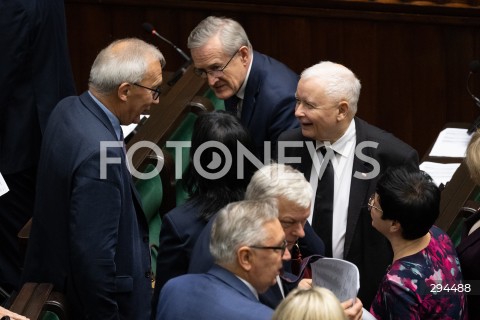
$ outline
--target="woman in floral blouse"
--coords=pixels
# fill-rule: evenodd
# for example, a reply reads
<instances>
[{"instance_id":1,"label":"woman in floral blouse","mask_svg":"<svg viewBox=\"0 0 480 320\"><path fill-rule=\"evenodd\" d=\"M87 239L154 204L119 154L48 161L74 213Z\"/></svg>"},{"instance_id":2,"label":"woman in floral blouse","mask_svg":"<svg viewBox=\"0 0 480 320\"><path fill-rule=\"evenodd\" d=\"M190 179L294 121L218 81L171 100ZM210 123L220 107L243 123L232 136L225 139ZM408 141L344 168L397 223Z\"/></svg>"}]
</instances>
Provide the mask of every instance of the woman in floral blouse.
<instances>
[{"instance_id":1,"label":"woman in floral blouse","mask_svg":"<svg viewBox=\"0 0 480 320\"><path fill-rule=\"evenodd\" d=\"M458 259L454 246L447 234L433 224L439 215L440 191L428 175L420 171L403 167L397 167L386 171L378 182L376 193L372 195L368 204L372 219L372 225L390 241L394 254L393 262L389 267L369 311L378 319L399 319L403 320L420 319L467 319L465 294L472 289L462 283L462 276Z\"/></svg>"}]
</instances>

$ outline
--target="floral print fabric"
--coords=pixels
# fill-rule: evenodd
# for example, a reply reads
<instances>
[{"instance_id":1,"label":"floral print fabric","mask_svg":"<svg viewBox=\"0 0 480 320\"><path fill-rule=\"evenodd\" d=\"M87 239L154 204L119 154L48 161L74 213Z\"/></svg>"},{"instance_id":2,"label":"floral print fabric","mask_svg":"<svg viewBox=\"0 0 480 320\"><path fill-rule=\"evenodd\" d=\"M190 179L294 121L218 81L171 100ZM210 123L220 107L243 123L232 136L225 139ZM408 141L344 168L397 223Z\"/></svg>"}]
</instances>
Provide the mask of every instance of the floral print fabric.
<instances>
[{"instance_id":1,"label":"floral print fabric","mask_svg":"<svg viewBox=\"0 0 480 320\"><path fill-rule=\"evenodd\" d=\"M387 273L383 279L372 305L370 311L377 319L399 319L403 320L424 319L467 319L466 312L466 300L465 293L469 289L462 284L462 276L459 261L453 244L449 237L438 227L434 226L430 229L431 239L429 245L420 252L397 260L387 269Z\"/></svg>"}]
</instances>

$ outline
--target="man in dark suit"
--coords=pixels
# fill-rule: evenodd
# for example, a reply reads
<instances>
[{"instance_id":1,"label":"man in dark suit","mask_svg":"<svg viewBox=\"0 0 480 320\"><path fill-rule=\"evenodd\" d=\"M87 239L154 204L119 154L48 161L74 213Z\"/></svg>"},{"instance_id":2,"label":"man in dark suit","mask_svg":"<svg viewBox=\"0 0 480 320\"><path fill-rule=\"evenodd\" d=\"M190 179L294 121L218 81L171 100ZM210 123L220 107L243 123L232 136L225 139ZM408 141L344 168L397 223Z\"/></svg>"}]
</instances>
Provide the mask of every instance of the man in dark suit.
<instances>
[{"instance_id":1,"label":"man in dark suit","mask_svg":"<svg viewBox=\"0 0 480 320\"><path fill-rule=\"evenodd\" d=\"M0 197L0 286L9 293L14 290L18 290L23 262L24 252L19 246L17 235L20 230L32 216L34 203L36 173L42 136L49 116L55 105L64 97L76 94L70 66L66 36L64 0L10 0L0 2L0 159L0 172L11 191Z\"/></svg>"},{"instance_id":2,"label":"man in dark suit","mask_svg":"<svg viewBox=\"0 0 480 320\"><path fill-rule=\"evenodd\" d=\"M295 99L294 94L299 76L283 64L272 58L253 50L252 46L245 31L239 23L231 19L211 16L200 22L190 34L187 45L191 52L196 74L207 79L209 86L218 98L224 100L226 110L235 114L240 118L243 125L248 128L254 140L259 158L263 161L264 149L264 141L270 141L274 143L282 131L299 126L294 116Z\"/></svg>"},{"instance_id":3,"label":"man in dark suit","mask_svg":"<svg viewBox=\"0 0 480 320\"><path fill-rule=\"evenodd\" d=\"M276 199L278 207L278 215L287 243L287 247L292 255L292 259L324 254L324 244L307 221L309 215L312 195L312 190L302 173L288 165L273 163L261 168L254 174L247 188L245 196L247 200L264 201L271 199ZM294 260L285 260L283 264L283 277L277 276L277 282L259 296L260 301L274 310L290 291L298 286L310 288L311 279L302 280L302 274L292 269ZM209 251L210 236L213 222L215 217L213 217L201 233L192 251L189 269L189 273L199 273L207 271L213 264L213 258ZM362 314L362 302L357 299L354 305L349 301L344 304L345 312L349 319L358 319Z\"/></svg>"},{"instance_id":4,"label":"man in dark suit","mask_svg":"<svg viewBox=\"0 0 480 320\"><path fill-rule=\"evenodd\" d=\"M276 279L282 268L282 259L290 260L290 255L287 249L287 242L278 218L278 209L273 201L243 201L231 203L218 213L212 228L212 234L210 244L210 250L215 260L215 264L207 273L183 275L168 281L161 291L156 320L188 319L209 320L213 319L248 320L270 319L274 311L258 301L258 295L266 290L275 283Z\"/></svg>"},{"instance_id":5,"label":"man in dark suit","mask_svg":"<svg viewBox=\"0 0 480 320\"><path fill-rule=\"evenodd\" d=\"M324 243L315 233L306 220L309 214L312 194L311 187L300 172L289 166L274 163L263 167L254 174L247 188L246 200L259 200L276 199L278 204L279 217L288 245L288 250L294 253L296 258L299 255L305 257L315 254L324 255ZM200 273L205 272L213 265L214 261L209 249L210 237L214 216L200 234L192 251L189 269L189 273ZM260 295L260 301L273 309L279 304L292 288L297 286L298 282L290 283L278 277L277 283L264 293ZM290 261L284 261L284 269L288 272L292 273Z\"/></svg>"},{"instance_id":6,"label":"man in dark suit","mask_svg":"<svg viewBox=\"0 0 480 320\"><path fill-rule=\"evenodd\" d=\"M302 128L287 131L280 136L276 153L279 162L288 163L300 170L310 182L316 193L309 220L326 245L326 255L348 260L356 264L360 272L360 290L358 295L364 305L368 309L388 265L393 260L390 246L383 236L371 226L371 219L367 209L367 202L371 194L375 193L375 186L380 174L389 166L402 165L410 165L418 168L418 155L416 151L392 135L363 121L355 116L361 87L360 82L348 68L331 62L322 62L307 69L302 73L296 92L297 103L295 113ZM320 186L329 161L333 166L333 181L329 183L334 193L328 202L326 197L323 193L328 187ZM329 217L320 216L320 207L324 204L330 205ZM318 155L316 149L327 146L326 156ZM322 162L323 157L328 161Z\"/></svg>"},{"instance_id":7,"label":"man in dark suit","mask_svg":"<svg viewBox=\"0 0 480 320\"><path fill-rule=\"evenodd\" d=\"M66 98L58 104L51 116L45 134L39 163L37 195L23 278L25 282L52 282L57 290L66 293L71 319L150 319L151 280L148 226L128 168L120 125L140 122L140 113L150 110L151 105L158 103L159 87L162 81L162 67L165 63L163 55L153 46L138 39L131 38L115 41L100 52L91 68L88 91L77 97Z\"/></svg>"}]
</instances>

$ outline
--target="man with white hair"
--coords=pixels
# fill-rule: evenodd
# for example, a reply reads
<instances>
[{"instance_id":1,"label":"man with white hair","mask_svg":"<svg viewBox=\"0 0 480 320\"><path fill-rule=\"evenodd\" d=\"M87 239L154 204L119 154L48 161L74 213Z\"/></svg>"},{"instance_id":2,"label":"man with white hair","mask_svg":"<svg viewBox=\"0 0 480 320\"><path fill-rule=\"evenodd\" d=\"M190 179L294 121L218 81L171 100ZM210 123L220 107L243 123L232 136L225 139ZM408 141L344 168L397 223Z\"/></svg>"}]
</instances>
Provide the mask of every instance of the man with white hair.
<instances>
[{"instance_id":1,"label":"man with white hair","mask_svg":"<svg viewBox=\"0 0 480 320\"><path fill-rule=\"evenodd\" d=\"M290 164L303 173L312 186L315 194L308 219L315 231L325 243L325 255L350 261L358 266L360 273L360 285L359 297L368 309L392 256L390 245L371 225L371 220L367 207L369 197L375 190L376 183L379 177L389 166L404 165L418 167L418 155L415 150L391 134L371 125L355 116L361 88L360 82L353 72L344 66L333 62L325 61L303 70L297 87L295 115L300 123L300 128L289 130L280 135L276 153L278 162Z\"/></svg>"},{"instance_id":2,"label":"man with white hair","mask_svg":"<svg viewBox=\"0 0 480 320\"><path fill-rule=\"evenodd\" d=\"M290 259L286 238L278 218L278 211L273 199L269 201L245 201L235 202L228 205L218 213L212 227L210 250L214 258L215 264L207 273L183 275L169 280L162 289L157 309L156 319L160 320L181 319L229 319L233 320L256 319L270 319L274 311L258 301L258 295L264 292L276 282L282 268L282 259Z\"/></svg>"}]
</instances>

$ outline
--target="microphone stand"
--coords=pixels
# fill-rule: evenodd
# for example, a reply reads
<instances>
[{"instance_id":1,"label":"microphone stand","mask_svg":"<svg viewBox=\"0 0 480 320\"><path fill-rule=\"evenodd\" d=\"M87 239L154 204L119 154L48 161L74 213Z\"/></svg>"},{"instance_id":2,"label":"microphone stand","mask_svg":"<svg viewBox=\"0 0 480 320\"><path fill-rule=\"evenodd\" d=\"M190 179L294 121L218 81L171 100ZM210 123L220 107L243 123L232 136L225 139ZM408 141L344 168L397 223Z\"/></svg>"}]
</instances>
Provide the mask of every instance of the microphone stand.
<instances>
[{"instance_id":1,"label":"microphone stand","mask_svg":"<svg viewBox=\"0 0 480 320\"><path fill-rule=\"evenodd\" d=\"M181 78L188 68L192 62L191 58L186 54L182 50L169 40L164 37L158 33L150 23L149 23L144 22L142 26L146 31L172 46L186 61L172 76L168 81L167 84L171 87Z\"/></svg>"},{"instance_id":2,"label":"microphone stand","mask_svg":"<svg viewBox=\"0 0 480 320\"><path fill-rule=\"evenodd\" d=\"M471 70L467 78L467 90L468 92L471 96L475 103L478 108L480 108L480 99L475 96L470 90L469 85L469 83L471 76L473 73ZM474 132L479 128L480 128L480 116L478 116L466 132L470 135Z\"/></svg>"}]
</instances>

